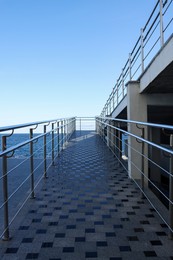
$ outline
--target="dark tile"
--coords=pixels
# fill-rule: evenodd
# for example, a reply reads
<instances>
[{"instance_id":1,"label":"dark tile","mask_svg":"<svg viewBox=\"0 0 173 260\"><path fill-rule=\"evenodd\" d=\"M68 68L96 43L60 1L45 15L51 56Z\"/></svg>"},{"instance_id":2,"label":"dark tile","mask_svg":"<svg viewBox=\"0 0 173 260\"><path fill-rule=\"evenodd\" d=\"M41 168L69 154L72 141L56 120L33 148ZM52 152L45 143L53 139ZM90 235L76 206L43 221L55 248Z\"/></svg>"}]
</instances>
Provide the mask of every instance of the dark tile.
<instances>
[{"instance_id":1,"label":"dark tile","mask_svg":"<svg viewBox=\"0 0 173 260\"><path fill-rule=\"evenodd\" d=\"M96 221L95 220L94 225L104 225L104 221Z\"/></svg>"},{"instance_id":2,"label":"dark tile","mask_svg":"<svg viewBox=\"0 0 173 260\"><path fill-rule=\"evenodd\" d=\"M150 224L150 222L148 221L140 221L140 224Z\"/></svg>"},{"instance_id":3,"label":"dark tile","mask_svg":"<svg viewBox=\"0 0 173 260\"><path fill-rule=\"evenodd\" d=\"M36 234L44 234L48 231L45 229L38 229L37 231L36 229Z\"/></svg>"},{"instance_id":4,"label":"dark tile","mask_svg":"<svg viewBox=\"0 0 173 260\"><path fill-rule=\"evenodd\" d=\"M85 222L87 220L84 218L77 218L76 221L79 222Z\"/></svg>"},{"instance_id":5,"label":"dark tile","mask_svg":"<svg viewBox=\"0 0 173 260\"><path fill-rule=\"evenodd\" d=\"M53 246L53 242L46 242L42 243L42 246L40 247L45 248L52 248Z\"/></svg>"},{"instance_id":6,"label":"dark tile","mask_svg":"<svg viewBox=\"0 0 173 260\"><path fill-rule=\"evenodd\" d=\"M127 237L128 241L139 241L138 237L136 236L129 236Z\"/></svg>"},{"instance_id":7,"label":"dark tile","mask_svg":"<svg viewBox=\"0 0 173 260\"><path fill-rule=\"evenodd\" d=\"M49 258L49 260L61 260L61 258Z\"/></svg>"},{"instance_id":8,"label":"dark tile","mask_svg":"<svg viewBox=\"0 0 173 260\"><path fill-rule=\"evenodd\" d=\"M168 228L168 226L164 223L162 224L160 224L162 228Z\"/></svg>"},{"instance_id":9,"label":"dark tile","mask_svg":"<svg viewBox=\"0 0 173 260\"><path fill-rule=\"evenodd\" d=\"M69 213L77 213L77 210L76 209L73 209L69 210Z\"/></svg>"},{"instance_id":10,"label":"dark tile","mask_svg":"<svg viewBox=\"0 0 173 260\"><path fill-rule=\"evenodd\" d=\"M66 229L76 229L76 225L68 225L67 224Z\"/></svg>"},{"instance_id":11,"label":"dark tile","mask_svg":"<svg viewBox=\"0 0 173 260\"><path fill-rule=\"evenodd\" d=\"M162 242L159 240L153 240L149 242L154 246L162 245Z\"/></svg>"},{"instance_id":12,"label":"dark tile","mask_svg":"<svg viewBox=\"0 0 173 260\"><path fill-rule=\"evenodd\" d=\"M157 232L155 233L159 236L166 236L168 235L164 232Z\"/></svg>"},{"instance_id":13,"label":"dark tile","mask_svg":"<svg viewBox=\"0 0 173 260\"><path fill-rule=\"evenodd\" d=\"M56 233L55 236L57 238L64 238L65 237L65 233Z\"/></svg>"},{"instance_id":14,"label":"dark tile","mask_svg":"<svg viewBox=\"0 0 173 260\"><path fill-rule=\"evenodd\" d=\"M85 240L85 237L76 237L75 240L75 242L85 242L86 238Z\"/></svg>"},{"instance_id":15,"label":"dark tile","mask_svg":"<svg viewBox=\"0 0 173 260\"><path fill-rule=\"evenodd\" d=\"M12 248L7 248L6 251L7 254L13 254L17 253L18 249L19 248L15 248L11 247Z\"/></svg>"},{"instance_id":16,"label":"dark tile","mask_svg":"<svg viewBox=\"0 0 173 260\"><path fill-rule=\"evenodd\" d=\"M86 258L97 258L97 252L86 252L85 255Z\"/></svg>"},{"instance_id":17,"label":"dark tile","mask_svg":"<svg viewBox=\"0 0 173 260\"><path fill-rule=\"evenodd\" d=\"M105 241L100 241L96 242L96 245L99 247L106 247L107 246L107 242Z\"/></svg>"},{"instance_id":18,"label":"dark tile","mask_svg":"<svg viewBox=\"0 0 173 260\"><path fill-rule=\"evenodd\" d=\"M156 255L155 251L144 251L145 256L148 257L157 257L157 253Z\"/></svg>"},{"instance_id":19,"label":"dark tile","mask_svg":"<svg viewBox=\"0 0 173 260\"><path fill-rule=\"evenodd\" d=\"M74 247L64 247L63 250L64 253L70 253L74 252Z\"/></svg>"},{"instance_id":20,"label":"dark tile","mask_svg":"<svg viewBox=\"0 0 173 260\"><path fill-rule=\"evenodd\" d=\"M122 223L123 222L126 222L130 220L129 218L121 218Z\"/></svg>"},{"instance_id":21,"label":"dark tile","mask_svg":"<svg viewBox=\"0 0 173 260\"><path fill-rule=\"evenodd\" d=\"M116 236L115 232L107 232L105 233L106 237L115 237Z\"/></svg>"},{"instance_id":22,"label":"dark tile","mask_svg":"<svg viewBox=\"0 0 173 260\"><path fill-rule=\"evenodd\" d=\"M68 219L69 216L67 215L60 215L59 219Z\"/></svg>"},{"instance_id":23,"label":"dark tile","mask_svg":"<svg viewBox=\"0 0 173 260\"><path fill-rule=\"evenodd\" d=\"M118 212L118 210L116 209L112 209L108 210L112 213L114 212Z\"/></svg>"},{"instance_id":24,"label":"dark tile","mask_svg":"<svg viewBox=\"0 0 173 260\"><path fill-rule=\"evenodd\" d=\"M29 226L21 226L20 225L19 230L28 230L29 228Z\"/></svg>"},{"instance_id":25,"label":"dark tile","mask_svg":"<svg viewBox=\"0 0 173 260\"><path fill-rule=\"evenodd\" d=\"M86 230L85 228L85 233L95 233L95 229L93 228L87 228Z\"/></svg>"},{"instance_id":26,"label":"dark tile","mask_svg":"<svg viewBox=\"0 0 173 260\"><path fill-rule=\"evenodd\" d=\"M129 246L119 246L120 251L123 252L131 251L131 247Z\"/></svg>"},{"instance_id":27,"label":"dark tile","mask_svg":"<svg viewBox=\"0 0 173 260\"><path fill-rule=\"evenodd\" d=\"M39 208L47 208L47 205L40 205Z\"/></svg>"},{"instance_id":28,"label":"dark tile","mask_svg":"<svg viewBox=\"0 0 173 260\"><path fill-rule=\"evenodd\" d=\"M144 229L142 228L134 228L134 231L137 232L144 232Z\"/></svg>"},{"instance_id":29,"label":"dark tile","mask_svg":"<svg viewBox=\"0 0 173 260\"><path fill-rule=\"evenodd\" d=\"M58 222L49 222L49 226L58 226Z\"/></svg>"},{"instance_id":30,"label":"dark tile","mask_svg":"<svg viewBox=\"0 0 173 260\"><path fill-rule=\"evenodd\" d=\"M145 216L148 218L154 218L154 215L152 214L146 214Z\"/></svg>"},{"instance_id":31,"label":"dark tile","mask_svg":"<svg viewBox=\"0 0 173 260\"><path fill-rule=\"evenodd\" d=\"M33 219L32 222L35 223L40 223L41 221L41 219Z\"/></svg>"},{"instance_id":32,"label":"dark tile","mask_svg":"<svg viewBox=\"0 0 173 260\"><path fill-rule=\"evenodd\" d=\"M39 255L38 253L29 253L26 255L26 259L38 259Z\"/></svg>"},{"instance_id":33,"label":"dark tile","mask_svg":"<svg viewBox=\"0 0 173 260\"><path fill-rule=\"evenodd\" d=\"M38 210L31 210L27 212L29 213L33 213L33 214L38 212L36 211Z\"/></svg>"},{"instance_id":34,"label":"dark tile","mask_svg":"<svg viewBox=\"0 0 173 260\"><path fill-rule=\"evenodd\" d=\"M22 243L32 243L33 239L34 238L23 238Z\"/></svg>"},{"instance_id":35,"label":"dark tile","mask_svg":"<svg viewBox=\"0 0 173 260\"><path fill-rule=\"evenodd\" d=\"M134 212L127 212L127 215L136 215L136 213Z\"/></svg>"},{"instance_id":36,"label":"dark tile","mask_svg":"<svg viewBox=\"0 0 173 260\"><path fill-rule=\"evenodd\" d=\"M94 213L92 212L85 212L86 217L88 215L89 216L90 215L94 215Z\"/></svg>"},{"instance_id":37,"label":"dark tile","mask_svg":"<svg viewBox=\"0 0 173 260\"><path fill-rule=\"evenodd\" d=\"M111 217L111 215L107 215L109 214L105 215L102 215L102 218L105 219L110 219Z\"/></svg>"},{"instance_id":38,"label":"dark tile","mask_svg":"<svg viewBox=\"0 0 173 260\"><path fill-rule=\"evenodd\" d=\"M122 257L110 257L109 260L122 260Z\"/></svg>"},{"instance_id":39,"label":"dark tile","mask_svg":"<svg viewBox=\"0 0 173 260\"><path fill-rule=\"evenodd\" d=\"M43 216L52 216L52 213L44 213Z\"/></svg>"},{"instance_id":40,"label":"dark tile","mask_svg":"<svg viewBox=\"0 0 173 260\"><path fill-rule=\"evenodd\" d=\"M114 225L112 226L116 229L120 228L123 228L123 225L119 224L121 225Z\"/></svg>"}]
</instances>

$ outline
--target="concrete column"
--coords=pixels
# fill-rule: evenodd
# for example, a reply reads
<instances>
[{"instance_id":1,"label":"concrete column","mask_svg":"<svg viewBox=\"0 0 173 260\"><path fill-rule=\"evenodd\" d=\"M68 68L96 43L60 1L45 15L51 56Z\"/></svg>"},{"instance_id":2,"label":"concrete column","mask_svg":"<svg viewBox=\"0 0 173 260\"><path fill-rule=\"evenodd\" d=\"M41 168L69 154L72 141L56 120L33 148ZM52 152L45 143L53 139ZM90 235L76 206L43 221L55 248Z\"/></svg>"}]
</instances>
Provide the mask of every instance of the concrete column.
<instances>
[{"instance_id":1,"label":"concrete column","mask_svg":"<svg viewBox=\"0 0 173 260\"><path fill-rule=\"evenodd\" d=\"M130 120L147 122L147 98L145 94L141 94L139 93L140 89L140 85L139 82L135 81L130 81L127 85L127 119ZM136 138L129 136L128 139L129 146L128 147L128 161L129 177L138 180L136 179L141 179L141 174L139 170L138 169L142 170L141 169L142 165L142 156L132 149L133 146L133 148L141 153L142 151L142 144L137 141ZM134 124L130 123L129 125L128 123L128 131L139 136L141 136L141 130ZM148 177L148 167L147 162L145 162L144 169L145 173ZM146 157L148 153L146 145L145 146L145 153ZM145 126L145 139L147 135L147 129Z\"/></svg>"}]
</instances>

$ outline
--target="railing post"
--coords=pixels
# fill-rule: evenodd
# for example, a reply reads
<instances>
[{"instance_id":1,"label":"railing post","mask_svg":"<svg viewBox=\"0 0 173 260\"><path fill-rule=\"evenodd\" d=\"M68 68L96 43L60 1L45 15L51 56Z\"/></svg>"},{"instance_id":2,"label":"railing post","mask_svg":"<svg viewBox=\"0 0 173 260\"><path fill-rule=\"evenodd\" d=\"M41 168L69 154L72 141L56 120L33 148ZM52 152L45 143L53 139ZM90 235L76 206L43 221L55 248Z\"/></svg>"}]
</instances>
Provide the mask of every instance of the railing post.
<instances>
[{"instance_id":1,"label":"railing post","mask_svg":"<svg viewBox=\"0 0 173 260\"><path fill-rule=\"evenodd\" d=\"M62 145L61 151L63 148L63 138L64 140L63 131L63 121L61 121L61 147Z\"/></svg>"},{"instance_id":2,"label":"railing post","mask_svg":"<svg viewBox=\"0 0 173 260\"><path fill-rule=\"evenodd\" d=\"M142 192L141 197L144 198L145 197L143 191L144 193L144 143L142 140L142 146L141 157L142 155L141 162L141 188ZM141 128L142 133L141 136L143 139L144 137L144 128Z\"/></svg>"},{"instance_id":3,"label":"railing post","mask_svg":"<svg viewBox=\"0 0 173 260\"><path fill-rule=\"evenodd\" d=\"M118 123L118 154L119 162L120 164L121 158L121 130L120 132L121 125L122 124Z\"/></svg>"},{"instance_id":4,"label":"railing post","mask_svg":"<svg viewBox=\"0 0 173 260\"><path fill-rule=\"evenodd\" d=\"M160 0L160 40L161 48L163 46L164 42L164 36L163 21L163 0Z\"/></svg>"},{"instance_id":5,"label":"railing post","mask_svg":"<svg viewBox=\"0 0 173 260\"><path fill-rule=\"evenodd\" d=\"M52 123L52 166L54 166L54 123Z\"/></svg>"},{"instance_id":6,"label":"railing post","mask_svg":"<svg viewBox=\"0 0 173 260\"><path fill-rule=\"evenodd\" d=\"M144 70L144 43L143 32L143 28L141 28L141 70L142 74Z\"/></svg>"},{"instance_id":7,"label":"railing post","mask_svg":"<svg viewBox=\"0 0 173 260\"><path fill-rule=\"evenodd\" d=\"M118 79L117 82L116 89L117 93L116 91L117 96L116 94L117 99L117 103L116 106L118 106Z\"/></svg>"},{"instance_id":8,"label":"railing post","mask_svg":"<svg viewBox=\"0 0 173 260\"><path fill-rule=\"evenodd\" d=\"M122 69L122 94L124 99L124 91L125 93L124 88L124 69Z\"/></svg>"},{"instance_id":9,"label":"railing post","mask_svg":"<svg viewBox=\"0 0 173 260\"><path fill-rule=\"evenodd\" d=\"M131 53L129 53L129 78L130 82L132 78L132 73L131 60Z\"/></svg>"},{"instance_id":10,"label":"railing post","mask_svg":"<svg viewBox=\"0 0 173 260\"><path fill-rule=\"evenodd\" d=\"M113 93L112 91L113 95L113 111L115 108L115 86L113 89Z\"/></svg>"},{"instance_id":11,"label":"railing post","mask_svg":"<svg viewBox=\"0 0 173 260\"><path fill-rule=\"evenodd\" d=\"M173 156L171 153L170 158L170 167L169 184L169 221L170 227L173 231L173 203L172 205L173 201ZM171 134L170 137L170 146L172 150L173 148L173 134ZM170 229L169 234L169 238L172 239L173 239L173 233Z\"/></svg>"},{"instance_id":12,"label":"railing post","mask_svg":"<svg viewBox=\"0 0 173 260\"><path fill-rule=\"evenodd\" d=\"M3 190L4 208L4 229L3 240L8 241L10 239L9 234L9 222L8 205L8 185L7 168L7 155L4 155L2 158L2 163L3 181ZM5 151L6 149L6 136L2 136L2 151Z\"/></svg>"},{"instance_id":13,"label":"railing post","mask_svg":"<svg viewBox=\"0 0 173 260\"><path fill-rule=\"evenodd\" d=\"M35 198L34 189L34 167L33 152L33 141L30 141L30 168L31 184L31 199ZM33 137L33 130L31 127L30 132L30 139L34 138Z\"/></svg>"},{"instance_id":14,"label":"railing post","mask_svg":"<svg viewBox=\"0 0 173 260\"><path fill-rule=\"evenodd\" d=\"M57 123L57 142L58 148L57 146L58 150L58 154L59 156L60 149L59 136L59 120Z\"/></svg>"},{"instance_id":15,"label":"railing post","mask_svg":"<svg viewBox=\"0 0 173 260\"><path fill-rule=\"evenodd\" d=\"M47 178L47 162L46 158L47 146L47 142L46 129L46 125L44 125L44 135L45 133L44 138L44 178Z\"/></svg>"}]
</instances>

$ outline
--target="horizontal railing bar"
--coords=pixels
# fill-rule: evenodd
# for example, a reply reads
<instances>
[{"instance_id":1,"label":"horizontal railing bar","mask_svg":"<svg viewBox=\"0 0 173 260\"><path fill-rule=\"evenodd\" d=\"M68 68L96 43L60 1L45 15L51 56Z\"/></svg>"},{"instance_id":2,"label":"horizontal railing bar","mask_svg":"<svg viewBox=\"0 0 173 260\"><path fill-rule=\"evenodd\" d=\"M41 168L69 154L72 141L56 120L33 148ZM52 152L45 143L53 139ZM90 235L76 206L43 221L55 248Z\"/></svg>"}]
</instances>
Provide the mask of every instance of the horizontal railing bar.
<instances>
[{"instance_id":1,"label":"horizontal railing bar","mask_svg":"<svg viewBox=\"0 0 173 260\"><path fill-rule=\"evenodd\" d=\"M149 126L157 128L165 128L171 130L173 130L173 126L169 125L161 124L151 123L138 121L130 120L120 119L108 117L96 117L98 118L106 120L110 120L119 122L132 123L136 124L141 125Z\"/></svg>"},{"instance_id":2,"label":"horizontal railing bar","mask_svg":"<svg viewBox=\"0 0 173 260\"><path fill-rule=\"evenodd\" d=\"M70 117L68 118L61 118L49 120L42 121L38 121L29 123L14 125L8 126L0 127L0 132L8 131L17 129L21 128L25 128L31 126L38 125L51 122L56 122L64 120L70 119Z\"/></svg>"},{"instance_id":3,"label":"horizontal railing bar","mask_svg":"<svg viewBox=\"0 0 173 260\"><path fill-rule=\"evenodd\" d=\"M2 152L0 152L0 157L1 157L8 154L9 153L14 151L28 144L41 138L47 135L48 135L53 132L57 131L57 129L61 129L59 128L63 127L72 122L75 121L75 117L73 120L68 123L65 123L62 125L53 129L54 130L49 130L48 132L44 133L32 138L33 139L28 139L27 141L21 142L22 143L16 145L9 148L8 148Z\"/></svg>"},{"instance_id":4,"label":"horizontal railing bar","mask_svg":"<svg viewBox=\"0 0 173 260\"><path fill-rule=\"evenodd\" d=\"M128 135L138 139L139 140L152 146L165 152L169 154L172 154L173 156L173 150L170 150L164 147L154 143L145 139L141 137L139 137L139 136L129 132L122 129L119 129L118 127L110 125L110 124L100 121L97 119L95 119L101 123L114 129L120 130L122 132ZM136 121L135 124L136 122L139 126L140 122L137 123ZM135 121L131 121L131 123L135 123L133 122ZM129 121L128 119L127 121Z\"/></svg>"}]
</instances>

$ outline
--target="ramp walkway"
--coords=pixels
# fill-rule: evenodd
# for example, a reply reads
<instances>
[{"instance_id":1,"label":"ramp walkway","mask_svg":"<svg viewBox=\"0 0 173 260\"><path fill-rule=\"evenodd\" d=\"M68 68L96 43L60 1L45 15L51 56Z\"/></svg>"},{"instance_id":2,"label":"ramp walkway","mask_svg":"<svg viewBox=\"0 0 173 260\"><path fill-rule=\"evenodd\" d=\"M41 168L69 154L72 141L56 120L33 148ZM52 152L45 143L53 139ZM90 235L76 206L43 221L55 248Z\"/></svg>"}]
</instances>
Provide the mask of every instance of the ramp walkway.
<instances>
[{"instance_id":1,"label":"ramp walkway","mask_svg":"<svg viewBox=\"0 0 173 260\"><path fill-rule=\"evenodd\" d=\"M76 131L73 135L67 147L62 152L55 162L55 166L52 166L48 173L48 178L41 182L39 189L36 192L36 198L29 201L26 206L21 212L17 222L12 228L11 234L12 238L10 241L1 241L0 260L14 259L67 260L97 259L102 260L141 259L160 259L169 260L173 259L172 241L168 239L168 230L156 213L145 199L141 199L140 193L125 171L96 133L91 131Z\"/></svg>"}]
</instances>

